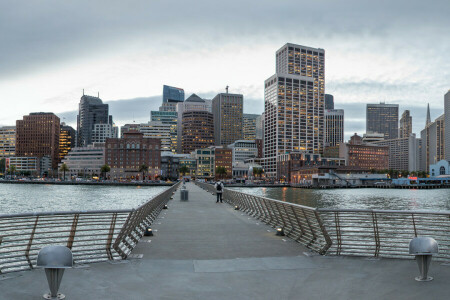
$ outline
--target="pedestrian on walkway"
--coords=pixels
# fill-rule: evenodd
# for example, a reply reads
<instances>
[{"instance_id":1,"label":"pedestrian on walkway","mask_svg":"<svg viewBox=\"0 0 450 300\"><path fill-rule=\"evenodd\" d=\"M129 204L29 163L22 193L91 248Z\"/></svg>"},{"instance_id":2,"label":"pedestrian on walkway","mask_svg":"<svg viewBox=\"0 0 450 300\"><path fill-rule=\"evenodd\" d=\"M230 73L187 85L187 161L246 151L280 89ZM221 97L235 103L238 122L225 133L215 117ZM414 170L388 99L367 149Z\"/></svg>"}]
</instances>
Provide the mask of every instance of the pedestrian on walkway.
<instances>
[{"instance_id":1,"label":"pedestrian on walkway","mask_svg":"<svg viewBox=\"0 0 450 300\"><path fill-rule=\"evenodd\" d=\"M216 203L219 203L220 200L220 203L224 203L223 202L222 194L224 186L222 182L220 181L218 181L215 185L216 192L217 198Z\"/></svg>"}]
</instances>

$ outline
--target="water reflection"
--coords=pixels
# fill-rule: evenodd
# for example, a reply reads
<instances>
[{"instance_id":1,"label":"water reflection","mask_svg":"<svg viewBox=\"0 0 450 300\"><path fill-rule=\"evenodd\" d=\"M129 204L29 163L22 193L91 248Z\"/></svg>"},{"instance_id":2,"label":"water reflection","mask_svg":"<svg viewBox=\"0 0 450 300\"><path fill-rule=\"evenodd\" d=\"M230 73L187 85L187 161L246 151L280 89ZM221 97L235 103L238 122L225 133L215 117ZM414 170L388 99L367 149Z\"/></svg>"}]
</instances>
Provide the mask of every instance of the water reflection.
<instances>
[{"instance_id":1,"label":"water reflection","mask_svg":"<svg viewBox=\"0 0 450 300\"><path fill-rule=\"evenodd\" d=\"M373 209L386 209L391 210L395 209L406 210L448 210L447 204L450 193L449 189L419 190L393 189L338 189L320 190L293 188L284 188L231 188L239 191L250 194L299 204L314 207Z\"/></svg>"}]
</instances>

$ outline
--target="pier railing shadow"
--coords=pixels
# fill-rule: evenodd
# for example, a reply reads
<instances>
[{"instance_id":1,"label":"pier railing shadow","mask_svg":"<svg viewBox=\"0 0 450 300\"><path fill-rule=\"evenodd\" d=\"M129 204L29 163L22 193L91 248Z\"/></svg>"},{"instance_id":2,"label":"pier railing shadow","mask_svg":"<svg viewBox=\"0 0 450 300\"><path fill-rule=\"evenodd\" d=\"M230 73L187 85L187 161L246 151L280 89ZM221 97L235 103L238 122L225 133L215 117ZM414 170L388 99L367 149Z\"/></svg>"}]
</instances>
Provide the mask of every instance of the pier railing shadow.
<instances>
[{"instance_id":1,"label":"pier railing shadow","mask_svg":"<svg viewBox=\"0 0 450 300\"><path fill-rule=\"evenodd\" d=\"M176 183L135 209L109 210L48 212L0 215L0 274L5 273L35 268L37 256L40 249L49 245L63 245L72 250L75 264L80 264L97 262L109 260L117 260L126 259L143 235L146 227L151 225L162 209L172 196L180 183Z\"/></svg>"},{"instance_id":2,"label":"pier railing shadow","mask_svg":"<svg viewBox=\"0 0 450 300\"><path fill-rule=\"evenodd\" d=\"M224 202L237 207L242 211L266 223L275 228L281 227L287 236L301 243L317 253L329 255L347 255L373 257L402 258L415 258L409 254L409 241L413 238L419 236L432 237L439 243L439 253L434 257L439 260L450 261L450 211L423 211L389 210L337 209L314 208L244 193L224 188ZM215 193L214 185L197 182L195 183L210 193Z\"/></svg>"}]
</instances>

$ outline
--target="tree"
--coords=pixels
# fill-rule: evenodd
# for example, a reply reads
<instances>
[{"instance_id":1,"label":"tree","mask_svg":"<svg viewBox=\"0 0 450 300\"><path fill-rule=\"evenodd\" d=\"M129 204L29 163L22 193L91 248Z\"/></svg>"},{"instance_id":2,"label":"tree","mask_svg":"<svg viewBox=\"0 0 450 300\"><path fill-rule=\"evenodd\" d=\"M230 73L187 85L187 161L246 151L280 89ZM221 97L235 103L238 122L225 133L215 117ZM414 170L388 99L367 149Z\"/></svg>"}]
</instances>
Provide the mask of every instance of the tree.
<instances>
[{"instance_id":1,"label":"tree","mask_svg":"<svg viewBox=\"0 0 450 300\"><path fill-rule=\"evenodd\" d=\"M261 168L254 168L253 170L253 174L256 175L258 175L261 179L263 172L264 174L264 170Z\"/></svg>"},{"instance_id":2,"label":"tree","mask_svg":"<svg viewBox=\"0 0 450 300\"><path fill-rule=\"evenodd\" d=\"M15 175L16 171L16 166L12 165L10 165L7 171L9 173L11 174L9 175Z\"/></svg>"},{"instance_id":3,"label":"tree","mask_svg":"<svg viewBox=\"0 0 450 300\"><path fill-rule=\"evenodd\" d=\"M215 168L216 175L220 175L218 176L223 179L224 176L227 175L227 171L225 167L223 166L219 166Z\"/></svg>"},{"instance_id":4,"label":"tree","mask_svg":"<svg viewBox=\"0 0 450 300\"><path fill-rule=\"evenodd\" d=\"M143 164L139 167L139 172L142 172L142 180L144 180L145 176L145 172L148 172L149 168L149 165L148 167L145 163Z\"/></svg>"},{"instance_id":5,"label":"tree","mask_svg":"<svg viewBox=\"0 0 450 300\"><path fill-rule=\"evenodd\" d=\"M69 168L64 162L60 167L59 171L63 172L63 177L64 179L63 178L64 182L66 179L66 171L69 171Z\"/></svg>"},{"instance_id":6,"label":"tree","mask_svg":"<svg viewBox=\"0 0 450 300\"><path fill-rule=\"evenodd\" d=\"M102 174L104 179L106 179L106 174L111 171L109 170L111 169L109 165L105 164L102 166L101 167L101 174Z\"/></svg>"},{"instance_id":7,"label":"tree","mask_svg":"<svg viewBox=\"0 0 450 300\"><path fill-rule=\"evenodd\" d=\"M5 171L6 167L6 160L3 158L1 158L0 161L0 171L1 173L5 173L6 169Z\"/></svg>"},{"instance_id":8,"label":"tree","mask_svg":"<svg viewBox=\"0 0 450 300\"><path fill-rule=\"evenodd\" d=\"M185 176L186 173L189 173L189 169L186 165L182 165L179 169L179 171L178 169L179 173L183 176Z\"/></svg>"}]
</instances>

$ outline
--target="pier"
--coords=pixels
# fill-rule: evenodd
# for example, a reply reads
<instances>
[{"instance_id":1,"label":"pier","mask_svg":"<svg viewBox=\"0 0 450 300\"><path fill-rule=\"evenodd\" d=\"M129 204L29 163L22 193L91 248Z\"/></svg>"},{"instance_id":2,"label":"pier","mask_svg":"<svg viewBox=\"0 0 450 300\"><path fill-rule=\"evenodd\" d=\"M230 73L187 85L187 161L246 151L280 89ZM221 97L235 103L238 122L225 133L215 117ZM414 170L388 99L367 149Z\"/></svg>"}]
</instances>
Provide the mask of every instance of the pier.
<instances>
[{"instance_id":1,"label":"pier","mask_svg":"<svg viewBox=\"0 0 450 300\"><path fill-rule=\"evenodd\" d=\"M119 222L113 238L109 239L111 257L98 256L99 263L85 263L80 255L74 268L66 271L59 290L69 299L310 299L314 298L351 299L446 299L450 292L450 268L447 245L443 244L442 259L433 261L429 272L435 279L427 283L414 281L419 272L416 262L410 259L382 258L389 252L383 252L383 244L375 244L375 252L371 252L371 228L361 234L367 238L352 248L346 248L344 226L334 234L331 229L332 219L341 218L344 225L346 218L354 220L356 214L351 210L319 210L293 205L287 208L289 204L269 199L265 200L225 189L224 198L227 203L217 203L210 185L187 183L189 201L180 201L180 190L179 186L170 200L171 191L156 197L155 203L150 203L132 211L121 211L123 221ZM43 269L0 273L0 299L39 299L48 289ZM365 224L372 222L374 212L359 211L360 221ZM448 228L448 215L434 214L439 226ZM375 211L380 223L378 238L383 240L383 229L382 224L385 212ZM419 228L431 216L418 213L415 220ZM150 224L155 236L143 236L143 229ZM275 228L281 224L287 236L277 236ZM412 213L395 212L407 220ZM349 256L354 249L364 249L356 256ZM340 246L336 241L336 233L343 242ZM405 256L405 252L399 250L399 257ZM76 245L77 239L73 236L71 241ZM166 203L169 209L161 209ZM35 264L32 257L29 262Z\"/></svg>"}]
</instances>

